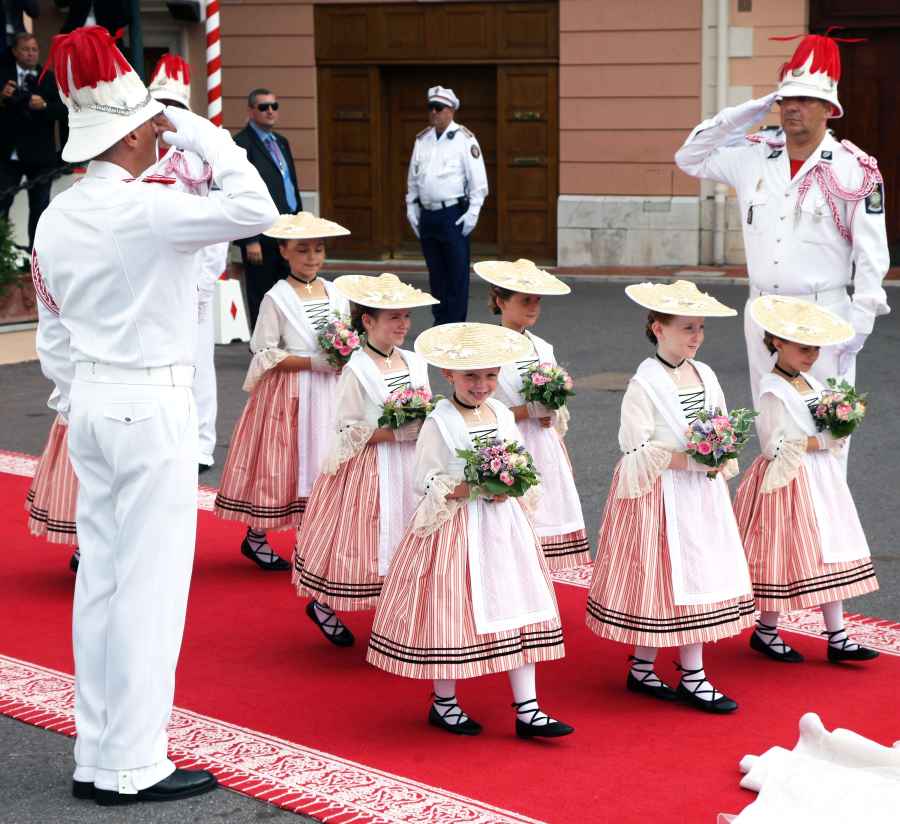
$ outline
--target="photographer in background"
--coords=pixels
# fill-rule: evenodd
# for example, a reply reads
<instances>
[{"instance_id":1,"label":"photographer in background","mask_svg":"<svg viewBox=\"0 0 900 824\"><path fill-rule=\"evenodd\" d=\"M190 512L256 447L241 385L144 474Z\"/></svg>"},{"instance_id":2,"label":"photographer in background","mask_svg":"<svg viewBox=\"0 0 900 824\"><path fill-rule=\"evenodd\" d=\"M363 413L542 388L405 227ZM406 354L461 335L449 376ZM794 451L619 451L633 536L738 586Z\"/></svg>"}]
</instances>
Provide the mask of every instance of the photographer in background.
<instances>
[{"instance_id":1,"label":"photographer in background","mask_svg":"<svg viewBox=\"0 0 900 824\"><path fill-rule=\"evenodd\" d=\"M33 183L28 190L29 214L28 227L29 249L33 243L35 227L50 199L52 170L61 165L57 158L55 123L66 118L66 110L59 97L53 73L49 72L42 78L38 42L31 33L22 32L15 35L12 47L12 60L6 60L0 68L0 218L6 219L22 177Z\"/></svg>"}]
</instances>

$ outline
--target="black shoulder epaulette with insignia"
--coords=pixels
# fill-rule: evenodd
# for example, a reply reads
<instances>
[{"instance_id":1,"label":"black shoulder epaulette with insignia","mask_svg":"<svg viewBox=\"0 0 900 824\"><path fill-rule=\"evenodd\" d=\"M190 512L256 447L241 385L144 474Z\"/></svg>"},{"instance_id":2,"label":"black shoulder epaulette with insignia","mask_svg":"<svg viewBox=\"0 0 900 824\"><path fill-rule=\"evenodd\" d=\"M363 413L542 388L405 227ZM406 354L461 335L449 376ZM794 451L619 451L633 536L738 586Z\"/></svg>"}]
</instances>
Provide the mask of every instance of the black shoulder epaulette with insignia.
<instances>
[{"instance_id":1,"label":"black shoulder epaulette with insignia","mask_svg":"<svg viewBox=\"0 0 900 824\"><path fill-rule=\"evenodd\" d=\"M429 126L424 129L417 134L416 137L417 140L423 137L429 132L432 127Z\"/></svg>"},{"instance_id":2,"label":"black shoulder epaulette with insignia","mask_svg":"<svg viewBox=\"0 0 900 824\"><path fill-rule=\"evenodd\" d=\"M775 159L779 157L783 153L783 149L774 149L767 157L767 159Z\"/></svg>"}]
</instances>

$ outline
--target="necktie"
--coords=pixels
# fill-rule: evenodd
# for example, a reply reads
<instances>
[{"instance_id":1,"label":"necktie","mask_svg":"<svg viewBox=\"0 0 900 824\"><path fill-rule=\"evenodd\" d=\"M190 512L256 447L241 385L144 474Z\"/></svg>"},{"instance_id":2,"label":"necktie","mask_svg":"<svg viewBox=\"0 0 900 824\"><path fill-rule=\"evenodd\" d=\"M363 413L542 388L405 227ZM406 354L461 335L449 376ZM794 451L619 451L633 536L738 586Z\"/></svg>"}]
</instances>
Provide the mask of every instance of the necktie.
<instances>
[{"instance_id":1,"label":"necktie","mask_svg":"<svg viewBox=\"0 0 900 824\"><path fill-rule=\"evenodd\" d=\"M283 181L286 199L291 212L295 212L297 208L297 203L295 191L285 158L277 141L274 134L270 133L266 136L266 142L268 150L281 174Z\"/></svg>"}]
</instances>

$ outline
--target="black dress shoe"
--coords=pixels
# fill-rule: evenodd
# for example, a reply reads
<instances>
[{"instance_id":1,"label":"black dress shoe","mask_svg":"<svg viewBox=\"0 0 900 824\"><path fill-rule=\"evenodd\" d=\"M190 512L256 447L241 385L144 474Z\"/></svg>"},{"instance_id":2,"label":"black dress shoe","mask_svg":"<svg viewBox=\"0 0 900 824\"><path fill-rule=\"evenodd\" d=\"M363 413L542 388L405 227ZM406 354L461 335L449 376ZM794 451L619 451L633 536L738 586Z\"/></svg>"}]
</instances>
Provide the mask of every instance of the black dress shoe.
<instances>
[{"instance_id":1,"label":"black dress shoe","mask_svg":"<svg viewBox=\"0 0 900 824\"><path fill-rule=\"evenodd\" d=\"M738 704L726 695L720 693L718 698L714 698L716 691L714 687L702 688L705 677L692 680L688 677L704 672L702 669L688 670L676 665L680 672L682 672L682 677L676 691L678 697L693 706L706 712L714 714L725 714L733 712L738 709ZM712 694L710 698L703 698L703 696Z\"/></svg>"},{"instance_id":2,"label":"black dress shoe","mask_svg":"<svg viewBox=\"0 0 900 824\"><path fill-rule=\"evenodd\" d=\"M515 728L516 734L519 738L527 739L539 737L544 738L553 738L565 736L574 732L574 727L563 722L555 720L548 720L544 723L532 723L540 719L550 718L539 707L536 699L530 699L520 703L513 702L511 706L516 709L517 715ZM522 712L531 713L529 722L523 721L519 716ZM524 709L526 706L533 704L533 708Z\"/></svg>"},{"instance_id":3,"label":"black dress shoe","mask_svg":"<svg viewBox=\"0 0 900 824\"><path fill-rule=\"evenodd\" d=\"M627 689L632 692L648 695L659 700L669 701L673 701L677 699L677 693L670 687L662 682L657 686L645 683L646 679L642 680L635 677L632 672L629 672L626 683Z\"/></svg>"},{"instance_id":4,"label":"black dress shoe","mask_svg":"<svg viewBox=\"0 0 900 824\"><path fill-rule=\"evenodd\" d=\"M639 678L634 675L634 670L629 671L625 687L632 692L645 694L660 700L671 701L676 700L677 696L676 692L658 678L652 668L654 662L646 659L639 659L633 655L629 657L629 662L634 663L650 665L650 669L642 672L643 677ZM659 681L659 686L647 683L652 677Z\"/></svg>"},{"instance_id":5,"label":"black dress shoe","mask_svg":"<svg viewBox=\"0 0 900 824\"><path fill-rule=\"evenodd\" d=\"M175 801L203 794L212 790L217 786L217 779L209 771L176 769L172 774L155 784L134 794L122 794L112 790L95 789L95 796L97 803L102 806L115 806L146 802Z\"/></svg>"},{"instance_id":6,"label":"black dress shoe","mask_svg":"<svg viewBox=\"0 0 900 824\"><path fill-rule=\"evenodd\" d=\"M202 474L208 471L212 468L212 464L198 463L198 474Z\"/></svg>"},{"instance_id":7,"label":"black dress shoe","mask_svg":"<svg viewBox=\"0 0 900 824\"><path fill-rule=\"evenodd\" d=\"M291 569L291 564L279 556L273 554L273 560L269 561L262 558L254 551L245 536L241 546L241 554L249 559L262 569L268 571L286 571Z\"/></svg>"},{"instance_id":8,"label":"black dress shoe","mask_svg":"<svg viewBox=\"0 0 900 824\"><path fill-rule=\"evenodd\" d=\"M69 560L69 568L73 574L77 574L78 569L80 561L79 555L74 551Z\"/></svg>"},{"instance_id":9,"label":"black dress shoe","mask_svg":"<svg viewBox=\"0 0 900 824\"><path fill-rule=\"evenodd\" d=\"M74 798L82 800L95 799L95 787L93 782L89 782L73 780L72 785L72 794Z\"/></svg>"},{"instance_id":10,"label":"black dress shoe","mask_svg":"<svg viewBox=\"0 0 900 824\"><path fill-rule=\"evenodd\" d=\"M428 723L437 728L455 735L476 736L482 732L482 725L470 718L460 722L448 722L432 704L429 712ZM446 714L453 719L459 719L463 714L456 701L456 697L440 698L433 696L435 702L449 708Z\"/></svg>"},{"instance_id":11,"label":"black dress shoe","mask_svg":"<svg viewBox=\"0 0 900 824\"><path fill-rule=\"evenodd\" d=\"M821 634L828 636L827 660L832 663L838 663L852 661L867 661L879 657L880 653L857 644L854 649L847 649L848 644L854 644L846 634L845 629L833 632L826 631ZM832 637L844 632L844 638L837 642L832 642Z\"/></svg>"},{"instance_id":12,"label":"black dress shoe","mask_svg":"<svg viewBox=\"0 0 900 824\"><path fill-rule=\"evenodd\" d=\"M325 621L320 621L314 605L317 602L310 600L307 605L305 611L307 615L316 625L327 640L336 646L341 647L349 647L353 645L355 641L355 637L352 633L346 626L342 626L340 630L332 633L326 625L329 624L331 617L336 617L333 612Z\"/></svg>"},{"instance_id":13,"label":"black dress shoe","mask_svg":"<svg viewBox=\"0 0 900 824\"><path fill-rule=\"evenodd\" d=\"M777 637L773 644L768 644L755 630L751 635L749 644L752 649L765 655L773 660L784 663L800 663L805 660L802 654L791 648L785 648L784 643L779 641ZM784 651L779 651L776 645L780 643Z\"/></svg>"}]
</instances>

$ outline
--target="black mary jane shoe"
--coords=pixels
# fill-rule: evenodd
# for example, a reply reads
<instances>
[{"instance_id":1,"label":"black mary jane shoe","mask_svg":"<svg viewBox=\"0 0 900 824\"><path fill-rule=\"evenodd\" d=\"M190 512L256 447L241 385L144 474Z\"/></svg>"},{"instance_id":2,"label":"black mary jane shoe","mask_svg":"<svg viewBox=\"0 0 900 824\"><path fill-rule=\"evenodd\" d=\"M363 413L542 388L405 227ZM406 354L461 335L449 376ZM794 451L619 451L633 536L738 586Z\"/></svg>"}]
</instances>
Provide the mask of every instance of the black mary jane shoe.
<instances>
[{"instance_id":1,"label":"black mary jane shoe","mask_svg":"<svg viewBox=\"0 0 900 824\"><path fill-rule=\"evenodd\" d=\"M660 679L652 669L642 673L641 679L635 676L633 670L629 671L625 687L631 692L648 695L659 700L668 701L673 701L677 699L677 693ZM630 656L629 661L635 663L652 664L652 662ZM655 677L659 682L658 686L646 682Z\"/></svg>"},{"instance_id":2,"label":"black mary jane shoe","mask_svg":"<svg viewBox=\"0 0 900 824\"><path fill-rule=\"evenodd\" d=\"M77 575L78 570L80 561L80 558L76 550L72 555L69 560L69 568L72 573Z\"/></svg>"},{"instance_id":3,"label":"black mary jane shoe","mask_svg":"<svg viewBox=\"0 0 900 824\"><path fill-rule=\"evenodd\" d=\"M558 720L550 720L546 723L540 724L533 723L537 717L547 715L539 709L536 699L531 699L520 703L512 703L512 707L517 711L515 730L517 737L524 739L541 738L556 738L566 736L574 732L574 727ZM530 722L522 721L517 715L521 712L531 713ZM534 709L522 709L529 704L534 704Z\"/></svg>"},{"instance_id":4,"label":"black mary jane shoe","mask_svg":"<svg viewBox=\"0 0 900 824\"><path fill-rule=\"evenodd\" d=\"M465 721L460 722L446 721L446 715L455 720L461 718L464 714L459 706L455 695L450 697L443 698L433 695L433 703L429 712L428 723L432 726L455 735L470 736L479 735L482 731L482 725L472 719L467 717ZM448 708L445 716L436 710L435 704Z\"/></svg>"},{"instance_id":5,"label":"black mary jane shoe","mask_svg":"<svg viewBox=\"0 0 900 824\"><path fill-rule=\"evenodd\" d=\"M175 801L200 795L215 789L218 783L214 775L208 771L176 769L171 775L151 786L132 794L123 794L116 791L95 789L95 801L101 806L118 806L144 802L152 802Z\"/></svg>"},{"instance_id":6,"label":"black mary jane shoe","mask_svg":"<svg viewBox=\"0 0 900 824\"><path fill-rule=\"evenodd\" d=\"M767 642L755 629L751 635L749 644L752 649L763 654L773 660L784 663L801 663L805 660L802 654L784 644L777 636L777 628L759 624L759 626L767 630L772 629L771 634L774 640Z\"/></svg>"},{"instance_id":7,"label":"black mary jane shoe","mask_svg":"<svg viewBox=\"0 0 900 824\"><path fill-rule=\"evenodd\" d=\"M262 558L254 551L245 536L241 546L241 554L252 561L263 570L270 571L286 571L291 569L291 564L273 552L273 560L269 561Z\"/></svg>"},{"instance_id":8,"label":"black mary jane shoe","mask_svg":"<svg viewBox=\"0 0 900 824\"><path fill-rule=\"evenodd\" d=\"M72 780L72 796L77 799L82 800L91 800L95 798L95 785L91 782Z\"/></svg>"},{"instance_id":9,"label":"black mary jane shoe","mask_svg":"<svg viewBox=\"0 0 900 824\"><path fill-rule=\"evenodd\" d=\"M307 605L305 611L308 617L314 622L326 639L334 645L340 647L349 647L354 644L355 638L352 632L345 625L338 632L330 632L328 628L333 628L333 624L330 623L332 619L338 620L333 611L324 621L320 620L315 609L315 601L310 600Z\"/></svg>"},{"instance_id":10,"label":"black mary jane shoe","mask_svg":"<svg viewBox=\"0 0 900 824\"><path fill-rule=\"evenodd\" d=\"M677 669L683 674L676 691L678 697L687 703L706 712L714 714L727 714L738 710L738 704L732 699L720 692L718 698L714 697L717 691L711 684L709 688L700 688L706 677L691 681L689 677L703 672L703 669L687 670L676 664ZM708 699L701 696L712 694L712 697Z\"/></svg>"},{"instance_id":11,"label":"black mary jane shoe","mask_svg":"<svg viewBox=\"0 0 900 824\"><path fill-rule=\"evenodd\" d=\"M853 649L846 649L847 645L853 643L848 636L836 644L832 643L831 638L841 632L845 632L845 630L838 630L840 631L830 632L826 631L821 634L828 636L827 660L831 663L854 662L859 662L872 660L879 657L880 653L874 650L858 645Z\"/></svg>"}]
</instances>

